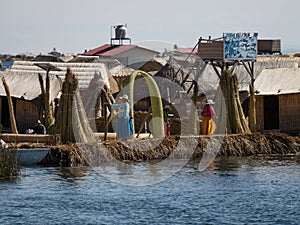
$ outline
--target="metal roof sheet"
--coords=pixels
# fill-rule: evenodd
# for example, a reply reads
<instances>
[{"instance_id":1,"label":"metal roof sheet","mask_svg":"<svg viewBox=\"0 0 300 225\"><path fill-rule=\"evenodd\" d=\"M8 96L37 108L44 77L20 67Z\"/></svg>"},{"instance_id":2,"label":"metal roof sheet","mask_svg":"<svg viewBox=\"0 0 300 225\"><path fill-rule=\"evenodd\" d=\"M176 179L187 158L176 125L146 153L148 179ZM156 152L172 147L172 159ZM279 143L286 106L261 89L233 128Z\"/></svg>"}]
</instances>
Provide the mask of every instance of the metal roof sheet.
<instances>
[{"instance_id":1,"label":"metal roof sheet","mask_svg":"<svg viewBox=\"0 0 300 225\"><path fill-rule=\"evenodd\" d=\"M82 55L89 56L101 56L99 57L105 56L110 57L115 56L119 54L127 51L134 48L144 49L146 51L150 51L156 54L158 54L158 52L153 50L140 47L136 45L114 45L106 44L86 52Z\"/></svg>"},{"instance_id":2,"label":"metal roof sheet","mask_svg":"<svg viewBox=\"0 0 300 225\"><path fill-rule=\"evenodd\" d=\"M111 48L116 46L111 46L110 44L106 44L104 45L103 45L88 51L83 54L83 55L88 56L93 56L104 51L108 51Z\"/></svg>"},{"instance_id":3,"label":"metal roof sheet","mask_svg":"<svg viewBox=\"0 0 300 225\"><path fill-rule=\"evenodd\" d=\"M115 56L121 53L129 50L130 49L136 48L138 46L132 45L121 45L123 46L119 46L111 49L102 53L99 53L96 55L101 56Z\"/></svg>"}]
</instances>

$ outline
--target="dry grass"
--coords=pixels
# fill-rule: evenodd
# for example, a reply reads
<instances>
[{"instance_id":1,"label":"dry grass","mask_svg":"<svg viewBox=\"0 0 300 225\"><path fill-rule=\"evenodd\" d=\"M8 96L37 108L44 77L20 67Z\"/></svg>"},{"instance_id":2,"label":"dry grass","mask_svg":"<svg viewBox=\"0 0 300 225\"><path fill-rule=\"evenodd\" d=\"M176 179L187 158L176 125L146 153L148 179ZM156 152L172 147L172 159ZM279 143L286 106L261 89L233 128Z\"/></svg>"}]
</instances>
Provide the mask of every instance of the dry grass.
<instances>
[{"instance_id":1,"label":"dry grass","mask_svg":"<svg viewBox=\"0 0 300 225\"><path fill-rule=\"evenodd\" d=\"M1 148L0 151L0 180L10 180L15 178L19 176L20 174L20 170L17 164L17 161L15 155L15 151L10 149L10 150Z\"/></svg>"},{"instance_id":2,"label":"dry grass","mask_svg":"<svg viewBox=\"0 0 300 225\"><path fill-rule=\"evenodd\" d=\"M99 162L110 161L112 158L120 161L142 161L161 160L165 159L171 155L178 160L188 155L193 159L200 159L205 151L208 143L213 138L222 140L221 146L218 152L218 156L239 156L270 155L275 154L277 155L300 154L300 135L291 135L279 133L268 133L264 134L256 133L254 134L242 134L219 136L211 136L203 135L196 137L188 137L173 136L162 139L134 139L130 140L125 143L118 140L102 142L102 148L95 145L87 145L70 144L66 145L50 146L51 151L40 164L44 165L67 166L84 166ZM19 144L19 146L25 147L26 143ZM28 144L28 147L32 147L32 144ZM177 149L175 153L173 149Z\"/></svg>"}]
</instances>

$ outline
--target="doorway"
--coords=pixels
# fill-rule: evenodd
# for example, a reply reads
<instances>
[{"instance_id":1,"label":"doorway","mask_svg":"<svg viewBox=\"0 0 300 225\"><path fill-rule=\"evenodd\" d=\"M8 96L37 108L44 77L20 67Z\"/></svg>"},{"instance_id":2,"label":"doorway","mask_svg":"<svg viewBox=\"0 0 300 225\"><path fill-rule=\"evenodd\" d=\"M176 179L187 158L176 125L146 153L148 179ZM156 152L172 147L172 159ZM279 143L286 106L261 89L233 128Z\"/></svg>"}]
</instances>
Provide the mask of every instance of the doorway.
<instances>
[{"instance_id":1,"label":"doorway","mask_svg":"<svg viewBox=\"0 0 300 225\"><path fill-rule=\"evenodd\" d=\"M264 96L264 130L278 130L279 128L279 101L278 96Z\"/></svg>"},{"instance_id":2,"label":"doorway","mask_svg":"<svg viewBox=\"0 0 300 225\"><path fill-rule=\"evenodd\" d=\"M1 101L2 105L1 110L2 108L1 117L1 123L4 128L10 128L10 116L8 102L7 97L2 97ZM13 106L15 110L16 108L16 103L15 99L12 99L13 103ZM15 111L14 112L15 114Z\"/></svg>"}]
</instances>

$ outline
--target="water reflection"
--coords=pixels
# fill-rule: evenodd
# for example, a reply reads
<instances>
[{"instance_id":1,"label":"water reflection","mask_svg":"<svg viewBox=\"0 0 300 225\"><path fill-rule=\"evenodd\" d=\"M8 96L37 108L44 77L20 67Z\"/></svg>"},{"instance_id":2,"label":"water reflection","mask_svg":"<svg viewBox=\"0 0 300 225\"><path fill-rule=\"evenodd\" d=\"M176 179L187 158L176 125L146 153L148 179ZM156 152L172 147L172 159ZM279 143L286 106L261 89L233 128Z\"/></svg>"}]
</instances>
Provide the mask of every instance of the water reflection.
<instances>
[{"instance_id":1,"label":"water reflection","mask_svg":"<svg viewBox=\"0 0 300 225\"><path fill-rule=\"evenodd\" d=\"M233 157L227 158L223 157L221 158L217 158L214 162L214 166L215 170L224 171L232 171L237 170L241 168L240 158Z\"/></svg>"},{"instance_id":2,"label":"water reflection","mask_svg":"<svg viewBox=\"0 0 300 225\"><path fill-rule=\"evenodd\" d=\"M299 224L299 184L300 180L298 163L295 157L255 157L239 158L231 157L229 158L216 158L212 166L205 171L200 171L198 167L199 161L191 161L177 173L173 176L161 182L144 187L129 187L107 180L105 176L101 176L101 172L106 172L118 178L133 173L147 174L154 179L160 176L161 169L151 166L152 162L135 163L135 170L126 171L127 168L108 166L105 171L101 168L85 167L22 167L22 175L17 183L0 183L0 191L2 198L0 204L0 224L89 224L228 224ZM174 160L172 167L179 163Z\"/></svg>"},{"instance_id":3,"label":"water reflection","mask_svg":"<svg viewBox=\"0 0 300 225\"><path fill-rule=\"evenodd\" d=\"M56 180L65 181L73 185L78 185L80 181L88 179L86 177L91 175L91 172L95 172L99 177L103 177L109 180L113 183L117 183L132 186L143 186L149 184L154 184L169 179L165 175L164 167L154 161L149 162L129 162L121 164L117 163L116 165L112 164L106 165L105 164L98 167L60 167L50 172L56 174ZM178 173L184 176L188 175L197 176L209 176L234 177L241 176L255 170L260 167L270 167L294 165L300 164L296 161L296 157L288 156L285 157L271 156L266 157L257 156L253 157L217 157L205 171L199 171L199 160L192 160L185 165L180 171L175 171L182 162L179 160L175 160L169 161L168 170L170 173L174 168L174 174ZM135 165L133 167L128 165Z\"/></svg>"},{"instance_id":4,"label":"water reflection","mask_svg":"<svg viewBox=\"0 0 300 225\"><path fill-rule=\"evenodd\" d=\"M79 181L83 180L84 177L89 175L91 168L87 167L60 167L57 174L60 178L61 179L71 183L77 184L76 183Z\"/></svg>"}]
</instances>

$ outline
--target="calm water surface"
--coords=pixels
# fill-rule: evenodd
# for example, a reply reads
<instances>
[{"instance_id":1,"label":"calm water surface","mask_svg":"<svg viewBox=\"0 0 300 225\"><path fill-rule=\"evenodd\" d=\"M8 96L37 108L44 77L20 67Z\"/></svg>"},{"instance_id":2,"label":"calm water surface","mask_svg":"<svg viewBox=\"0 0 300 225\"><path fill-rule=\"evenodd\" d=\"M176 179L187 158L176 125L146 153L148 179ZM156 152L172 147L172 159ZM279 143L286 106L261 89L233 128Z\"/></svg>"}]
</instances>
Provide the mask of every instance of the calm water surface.
<instances>
[{"instance_id":1,"label":"calm water surface","mask_svg":"<svg viewBox=\"0 0 300 225\"><path fill-rule=\"evenodd\" d=\"M300 163L295 157L267 158L251 158L235 158L217 159L212 168L203 172L199 172L197 163L190 163L173 176L160 183L141 187L128 186L113 182L100 175L96 168L84 167L68 168L46 167L21 167L22 177L12 182L4 182L0 183L1 200L0 205L0 224L137 224L300 224ZM147 167L147 163L138 163L142 171Z\"/></svg>"}]
</instances>

